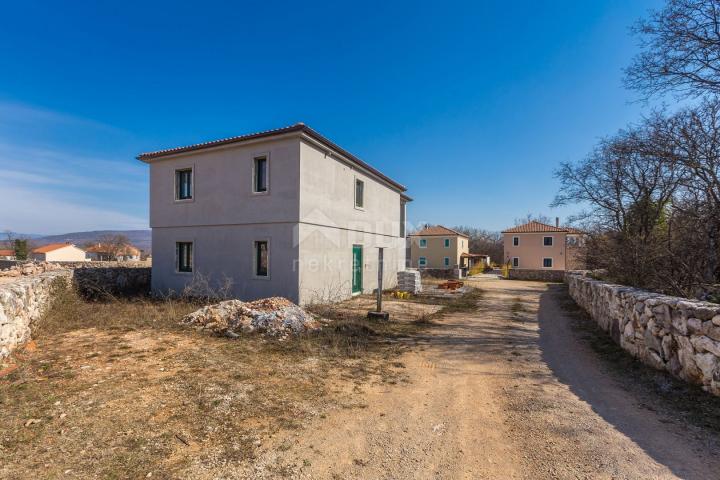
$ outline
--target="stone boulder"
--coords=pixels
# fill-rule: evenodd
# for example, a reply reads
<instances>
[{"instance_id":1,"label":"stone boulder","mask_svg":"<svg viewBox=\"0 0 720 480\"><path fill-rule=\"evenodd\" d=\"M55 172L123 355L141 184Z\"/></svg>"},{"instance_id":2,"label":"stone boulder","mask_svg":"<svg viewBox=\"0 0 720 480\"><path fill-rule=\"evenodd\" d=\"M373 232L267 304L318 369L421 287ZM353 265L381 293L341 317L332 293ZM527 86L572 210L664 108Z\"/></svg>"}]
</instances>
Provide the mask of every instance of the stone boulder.
<instances>
[{"instance_id":1,"label":"stone boulder","mask_svg":"<svg viewBox=\"0 0 720 480\"><path fill-rule=\"evenodd\" d=\"M218 335L222 335L235 338L242 334L252 333L256 332L275 337L285 337L290 334L297 334L317 330L322 326L318 319L295 304L282 297L272 297L250 302L245 302L238 300L230 300L206 306L184 317L181 322L185 325L194 326L200 330L206 330Z\"/></svg>"}]
</instances>

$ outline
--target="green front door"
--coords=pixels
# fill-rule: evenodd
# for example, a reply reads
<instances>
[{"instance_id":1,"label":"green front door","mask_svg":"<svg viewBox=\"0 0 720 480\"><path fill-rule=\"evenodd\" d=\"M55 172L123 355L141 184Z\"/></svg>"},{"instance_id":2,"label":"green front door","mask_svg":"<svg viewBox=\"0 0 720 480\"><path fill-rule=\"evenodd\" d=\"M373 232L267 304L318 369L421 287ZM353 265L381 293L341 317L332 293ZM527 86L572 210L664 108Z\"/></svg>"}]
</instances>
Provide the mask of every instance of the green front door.
<instances>
[{"instance_id":1,"label":"green front door","mask_svg":"<svg viewBox=\"0 0 720 480\"><path fill-rule=\"evenodd\" d=\"M353 245L353 252L352 275L352 292L353 294L362 292L362 269L363 271L362 246L360 245Z\"/></svg>"}]
</instances>

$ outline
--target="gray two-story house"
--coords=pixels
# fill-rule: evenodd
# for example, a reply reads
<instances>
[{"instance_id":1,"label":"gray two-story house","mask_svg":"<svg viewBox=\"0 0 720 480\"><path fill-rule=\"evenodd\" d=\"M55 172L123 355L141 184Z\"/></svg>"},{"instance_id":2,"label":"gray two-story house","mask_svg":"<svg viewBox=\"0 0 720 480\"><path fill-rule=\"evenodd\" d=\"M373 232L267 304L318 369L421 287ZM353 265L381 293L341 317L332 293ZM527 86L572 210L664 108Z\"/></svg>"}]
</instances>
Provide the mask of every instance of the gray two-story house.
<instances>
[{"instance_id":1,"label":"gray two-story house","mask_svg":"<svg viewBox=\"0 0 720 480\"><path fill-rule=\"evenodd\" d=\"M377 287L378 247L384 248L383 286L395 286L397 274L405 266L405 211L409 198L404 187L305 125L297 124L289 127L138 155L138 159L150 165L150 225L152 229L152 288L155 293L179 293L192 283L209 281L216 288L230 284L233 296L245 300L274 296L283 296L302 304L346 298L362 292L368 293Z\"/></svg>"}]
</instances>

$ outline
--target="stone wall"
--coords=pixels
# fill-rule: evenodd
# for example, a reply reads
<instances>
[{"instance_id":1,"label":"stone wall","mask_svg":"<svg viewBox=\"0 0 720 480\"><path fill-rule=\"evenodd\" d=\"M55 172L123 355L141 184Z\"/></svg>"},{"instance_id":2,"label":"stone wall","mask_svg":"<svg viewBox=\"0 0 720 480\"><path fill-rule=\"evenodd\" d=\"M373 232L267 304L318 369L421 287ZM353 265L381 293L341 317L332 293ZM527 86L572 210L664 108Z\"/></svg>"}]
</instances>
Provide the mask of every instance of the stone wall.
<instances>
[{"instance_id":1,"label":"stone wall","mask_svg":"<svg viewBox=\"0 0 720 480\"><path fill-rule=\"evenodd\" d=\"M6 356L17 346L29 340L34 324L42 317L52 298L52 286L56 279L61 278L71 281L81 295L89 299L95 299L109 295L116 296L147 295L150 291L151 268L144 266L140 267L116 262L94 262L90 264L83 262L71 268L64 268L36 274L22 275L12 278L3 279L8 281L0 284L0 358Z\"/></svg>"},{"instance_id":2,"label":"stone wall","mask_svg":"<svg viewBox=\"0 0 720 480\"><path fill-rule=\"evenodd\" d=\"M92 299L108 295L119 296L149 295L151 287L151 268L147 267L114 266L110 267L90 266L82 265L81 267L73 269L73 281L79 292L83 297Z\"/></svg>"},{"instance_id":3,"label":"stone wall","mask_svg":"<svg viewBox=\"0 0 720 480\"><path fill-rule=\"evenodd\" d=\"M45 273L34 276L28 276L15 279L10 283L0 284L0 358L8 355L16 346L24 343L30 339L32 329L34 325L42 316L50 303L53 287L59 279L63 279L67 282L71 277L72 272L68 270L59 270Z\"/></svg>"},{"instance_id":4,"label":"stone wall","mask_svg":"<svg viewBox=\"0 0 720 480\"><path fill-rule=\"evenodd\" d=\"M658 294L630 287L606 283L587 276L585 272L568 272L565 279L571 296L621 347L646 364L689 382L700 385L706 390L720 397L720 305Z\"/></svg>"},{"instance_id":5,"label":"stone wall","mask_svg":"<svg viewBox=\"0 0 720 480\"><path fill-rule=\"evenodd\" d=\"M527 280L534 281L557 282L562 282L565 277L565 271L561 270L530 269L510 269L508 272L508 278L512 280Z\"/></svg>"},{"instance_id":6,"label":"stone wall","mask_svg":"<svg viewBox=\"0 0 720 480\"><path fill-rule=\"evenodd\" d=\"M422 277L426 277L446 279L459 279L461 274L460 269L454 268L443 269L427 268L421 268L419 270Z\"/></svg>"},{"instance_id":7,"label":"stone wall","mask_svg":"<svg viewBox=\"0 0 720 480\"><path fill-rule=\"evenodd\" d=\"M13 267L17 265L19 262L15 260L12 260L0 259L0 270Z\"/></svg>"}]
</instances>

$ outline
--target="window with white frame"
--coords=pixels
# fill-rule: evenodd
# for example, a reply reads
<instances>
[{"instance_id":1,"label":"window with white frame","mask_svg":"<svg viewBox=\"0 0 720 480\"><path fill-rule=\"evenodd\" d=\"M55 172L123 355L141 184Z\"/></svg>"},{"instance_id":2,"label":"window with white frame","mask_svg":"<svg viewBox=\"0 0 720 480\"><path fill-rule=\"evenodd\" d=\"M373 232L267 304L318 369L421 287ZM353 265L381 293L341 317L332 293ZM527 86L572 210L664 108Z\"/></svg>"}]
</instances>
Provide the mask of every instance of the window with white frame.
<instances>
[{"instance_id":1,"label":"window with white frame","mask_svg":"<svg viewBox=\"0 0 720 480\"><path fill-rule=\"evenodd\" d=\"M185 168L183 169L179 169L175 171L175 200L189 200L193 198L193 172L192 168Z\"/></svg>"},{"instance_id":2,"label":"window with white frame","mask_svg":"<svg viewBox=\"0 0 720 480\"><path fill-rule=\"evenodd\" d=\"M517 268L518 266L519 268L519 257L513 257L512 260L512 266Z\"/></svg>"},{"instance_id":3,"label":"window with white frame","mask_svg":"<svg viewBox=\"0 0 720 480\"><path fill-rule=\"evenodd\" d=\"M268 191L268 161L267 156L260 156L255 158L254 157L253 172L253 193L264 193Z\"/></svg>"},{"instance_id":4,"label":"window with white frame","mask_svg":"<svg viewBox=\"0 0 720 480\"><path fill-rule=\"evenodd\" d=\"M444 248L449 248L450 246L450 239L446 238L444 240Z\"/></svg>"},{"instance_id":5,"label":"window with white frame","mask_svg":"<svg viewBox=\"0 0 720 480\"><path fill-rule=\"evenodd\" d=\"M269 277L269 249L267 240L254 241L254 276L259 277Z\"/></svg>"},{"instance_id":6,"label":"window with white frame","mask_svg":"<svg viewBox=\"0 0 720 480\"><path fill-rule=\"evenodd\" d=\"M543 245L546 246L553 246L553 237L551 236L544 236L543 239Z\"/></svg>"},{"instance_id":7,"label":"window with white frame","mask_svg":"<svg viewBox=\"0 0 720 480\"><path fill-rule=\"evenodd\" d=\"M519 244L519 237L515 236L512 238L513 244L513 246L518 246Z\"/></svg>"},{"instance_id":8,"label":"window with white frame","mask_svg":"<svg viewBox=\"0 0 720 480\"><path fill-rule=\"evenodd\" d=\"M427 265L426 257L419 257L418 266L422 267Z\"/></svg>"},{"instance_id":9,"label":"window with white frame","mask_svg":"<svg viewBox=\"0 0 720 480\"><path fill-rule=\"evenodd\" d=\"M551 258L543 258L543 268L552 268L553 266L553 259Z\"/></svg>"},{"instance_id":10,"label":"window with white frame","mask_svg":"<svg viewBox=\"0 0 720 480\"><path fill-rule=\"evenodd\" d=\"M448 257L444 257L444 266L449 266L450 264L450 258Z\"/></svg>"},{"instance_id":11,"label":"window with white frame","mask_svg":"<svg viewBox=\"0 0 720 480\"><path fill-rule=\"evenodd\" d=\"M422 238L420 239L419 240L419 247L422 248L426 248L427 246L427 239Z\"/></svg>"},{"instance_id":12,"label":"window with white frame","mask_svg":"<svg viewBox=\"0 0 720 480\"><path fill-rule=\"evenodd\" d=\"M193 271L193 242L176 242L176 272L189 273Z\"/></svg>"},{"instance_id":13,"label":"window with white frame","mask_svg":"<svg viewBox=\"0 0 720 480\"><path fill-rule=\"evenodd\" d=\"M364 181L357 178L355 180L355 208L364 208Z\"/></svg>"}]
</instances>

